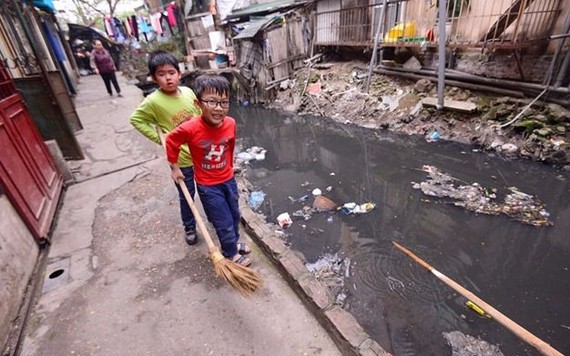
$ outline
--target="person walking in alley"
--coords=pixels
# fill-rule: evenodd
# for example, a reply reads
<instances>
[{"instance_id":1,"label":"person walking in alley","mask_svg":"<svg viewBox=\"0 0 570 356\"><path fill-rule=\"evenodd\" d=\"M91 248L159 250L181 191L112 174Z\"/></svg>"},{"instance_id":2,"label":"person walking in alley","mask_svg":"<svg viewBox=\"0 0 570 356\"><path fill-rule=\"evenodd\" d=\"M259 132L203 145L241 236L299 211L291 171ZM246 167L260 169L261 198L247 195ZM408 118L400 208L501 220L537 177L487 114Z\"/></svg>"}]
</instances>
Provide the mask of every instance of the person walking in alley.
<instances>
[{"instance_id":1,"label":"person walking in alley","mask_svg":"<svg viewBox=\"0 0 570 356\"><path fill-rule=\"evenodd\" d=\"M239 243L239 230L240 216L238 198L238 190L233 169L233 162L236 139L236 124L234 118L227 116L229 109L229 82L223 76L206 74L198 77L195 81L196 98L195 103L202 109L202 115L184 122L170 133L166 139L167 158L172 168L172 177L175 182L185 177L178 164L181 146L187 144L195 163L195 177L198 193L208 220L214 225L221 247L223 256L245 267L251 265L251 259L245 256L251 251L250 247L244 243Z\"/></svg>"},{"instance_id":2,"label":"person walking in alley","mask_svg":"<svg viewBox=\"0 0 570 356\"><path fill-rule=\"evenodd\" d=\"M113 94L111 84L112 83L117 94L117 96L122 97L121 90L117 81L116 74L116 67L114 62L108 50L104 48L100 40L94 40L94 48L91 53L91 67L95 69L95 73L100 74L104 82L107 91L110 96L114 95Z\"/></svg>"},{"instance_id":3,"label":"person walking in alley","mask_svg":"<svg viewBox=\"0 0 570 356\"><path fill-rule=\"evenodd\" d=\"M170 53L163 51L156 51L150 54L148 62L148 68L152 78L159 85L159 89L148 95L130 117L130 122L138 131L151 140L160 144L160 139L156 129L157 125L163 133L168 133L183 122L201 114L200 108L195 103L196 96L190 88L179 85L181 75L176 58ZM184 229L185 241L189 245L197 244L196 222L180 187L176 184L179 194L181 219ZM185 183L192 197L195 193L194 171L192 158L189 153L188 147L183 146L177 162Z\"/></svg>"}]
</instances>

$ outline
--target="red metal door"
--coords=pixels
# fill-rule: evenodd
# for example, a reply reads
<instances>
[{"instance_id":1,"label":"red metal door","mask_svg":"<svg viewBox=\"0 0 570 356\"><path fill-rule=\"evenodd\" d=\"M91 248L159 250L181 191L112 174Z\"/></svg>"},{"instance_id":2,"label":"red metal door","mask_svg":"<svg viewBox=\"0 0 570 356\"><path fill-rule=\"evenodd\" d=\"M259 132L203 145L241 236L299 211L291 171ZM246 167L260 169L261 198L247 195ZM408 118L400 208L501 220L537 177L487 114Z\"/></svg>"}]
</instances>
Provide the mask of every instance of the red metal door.
<instances>
[{"instance_id":1,"label":"red metal door","mask_svg":"<svg viewBox=\"0 0 570 356\"><path fill-rule=\"evenodd\" d=\"M20 95L16 91L11 78L0 61L0 183L5 187L6 193L36 239L47 239L53 217L61 192L63 179L61 174L56 167L51 156L40 135Z\"/></svg>"}]
</instances>

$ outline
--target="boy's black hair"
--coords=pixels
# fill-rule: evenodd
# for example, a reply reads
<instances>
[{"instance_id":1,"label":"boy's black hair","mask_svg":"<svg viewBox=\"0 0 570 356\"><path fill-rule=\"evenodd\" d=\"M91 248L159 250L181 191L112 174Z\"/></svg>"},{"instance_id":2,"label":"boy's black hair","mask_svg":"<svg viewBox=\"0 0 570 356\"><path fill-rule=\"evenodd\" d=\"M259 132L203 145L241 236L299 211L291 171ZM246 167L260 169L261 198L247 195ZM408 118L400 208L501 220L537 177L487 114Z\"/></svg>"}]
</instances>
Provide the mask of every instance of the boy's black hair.
<instances>
[{"instance_id":1,"label":"boy's black hair","mask_svg":"<svg viewBox=\"0 0 570 356\"><path fill-rule=\"evenodd\" d=\"M226 93L229 97L230 90L230 86L228 80L224 76L211 74L204 74L197 77L194 83L194 91L197 98L201 99L203 94L207 91L213 91L217 94L221 95Z\"/></svg>"},{"instance_id":2,"label":"boy's black hair","mask_svg":"<svg viewBox=\"0 0 570 356\"><path fill-rule=\"evenodd\" d=\"M165 65L172 65L179 73L180 71L178 65L178 61L171 53L162 50L158 50L151 53L148 60L148 68L151 76L154 76L158 68L159 67Z\"/></svg>"}]
</instances>

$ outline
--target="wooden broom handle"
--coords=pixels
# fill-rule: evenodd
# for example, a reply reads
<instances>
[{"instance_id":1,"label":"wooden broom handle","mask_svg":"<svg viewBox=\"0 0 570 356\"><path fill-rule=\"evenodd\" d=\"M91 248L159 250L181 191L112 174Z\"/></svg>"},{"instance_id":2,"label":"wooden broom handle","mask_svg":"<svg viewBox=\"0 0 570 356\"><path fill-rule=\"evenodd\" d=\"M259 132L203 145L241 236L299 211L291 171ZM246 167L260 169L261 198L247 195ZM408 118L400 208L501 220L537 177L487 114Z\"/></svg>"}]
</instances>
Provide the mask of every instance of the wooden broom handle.
<instances>
[{"instance_id":1,"label":"wooden broom handle","mask_svg":"<svg viewBox=\"0 0 570 356\"><path fill-rule=\"evenodd\" d=\"M186 185L182 179L180 179L176 182L181 189L186 200L193 214L197 224L198 229L203 236L210 252L212 252L218 249L209 233L207 228L202 218L200 213L195 204ZM166 156L166 148L164 134L159 127L155 127L157 132L161 143L164 149Z\"/></svg>"},{"instance_id":2,"label":"wooden broom handle","mask_svg":"<svg viewBox=\"0 0 570 356\"><path fill-rule=\"evenodd\" d=\"M564 356L564 355L542 340L537 337L484 301L471 292L460 285L431 266L419 257L401 245L393 241L392 242L396 247L432 273L441 280L456 291L482 308L486 312L494 318L501 324L510 330L520 338L534 347L540 352L545 355L552 356Z\"/></svg>"}]
</instances>

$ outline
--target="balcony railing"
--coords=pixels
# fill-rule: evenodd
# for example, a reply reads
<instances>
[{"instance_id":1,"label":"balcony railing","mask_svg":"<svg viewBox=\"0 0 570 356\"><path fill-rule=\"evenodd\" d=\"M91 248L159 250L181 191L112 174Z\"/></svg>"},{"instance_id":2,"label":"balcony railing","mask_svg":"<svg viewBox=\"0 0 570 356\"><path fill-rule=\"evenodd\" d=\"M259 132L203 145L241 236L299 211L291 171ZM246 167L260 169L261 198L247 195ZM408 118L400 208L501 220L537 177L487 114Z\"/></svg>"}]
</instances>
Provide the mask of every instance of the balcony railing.
<instances>
[{"instance_id":1,"label":"balcony railing","mask_svg":"<svg viewBox=\"0 0 570 356\"><path fill-rule=\"evenodd\" d=\"M321 0L317 4L315 44L323 46L372 46L378 23L381 22L380 45L385 46L435 46L439 40L437 21L438 15L437 5L422 0L390 0L382 22L380 18L382 13L382 0L376 0L378 4L339 9L340 0ZM522 48L538 41L545 40L551 33L554 23L558 19L561 0L448 0L446 31L446 41L449 46L460 47Z\"/></svg>"}]
</instances>

